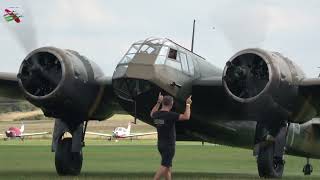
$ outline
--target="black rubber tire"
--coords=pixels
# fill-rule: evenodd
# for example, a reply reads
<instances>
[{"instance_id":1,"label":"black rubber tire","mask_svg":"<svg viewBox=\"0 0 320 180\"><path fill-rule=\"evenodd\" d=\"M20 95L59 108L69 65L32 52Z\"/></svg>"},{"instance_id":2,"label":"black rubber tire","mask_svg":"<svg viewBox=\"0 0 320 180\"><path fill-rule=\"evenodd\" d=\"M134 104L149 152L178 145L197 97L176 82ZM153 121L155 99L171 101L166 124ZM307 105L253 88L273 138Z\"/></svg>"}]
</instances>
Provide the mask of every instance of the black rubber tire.
<instances>
[{"instance_id":1,"label":"black rubber tire","mask_svg":"<svg viewBox=\"0 0 320 180\"><path fill-rule=\"evenodd\" d=\"M311 175L311 174L313 170L313 168L311 164L306 164L303 169L304 176L305 175Z\"/></svg>"},{"instance_id":2,"label":"black rubber tire","mask_svg":"<svg viewBox=\"0 0 320 180\"><path fill-rule=\"evenodd\" d=\"M270 144L265 145L262 147L260 147L258 156L257 160L257 164L258 168L259 176L265 178L281 178L283 174L284 168L284 162L282 159L280 160L275 159L274 154L274 143L272 143Z\"/></svg>"},{"instance_id":3,"label":"black rubber tire","mask_svg":"<svg viewBox=\"0 0 320 180\"><path fill-rule=\"evenodd\" d=\"M82 166L83 156L82 151L78 152L71 152L72 146L72 138L65 138L61 140L60 140L57 147L55 154L55 163L56 171L59 175L64 176L68 175L75 176L80 174Z\"/></svg>"}]
</instances>

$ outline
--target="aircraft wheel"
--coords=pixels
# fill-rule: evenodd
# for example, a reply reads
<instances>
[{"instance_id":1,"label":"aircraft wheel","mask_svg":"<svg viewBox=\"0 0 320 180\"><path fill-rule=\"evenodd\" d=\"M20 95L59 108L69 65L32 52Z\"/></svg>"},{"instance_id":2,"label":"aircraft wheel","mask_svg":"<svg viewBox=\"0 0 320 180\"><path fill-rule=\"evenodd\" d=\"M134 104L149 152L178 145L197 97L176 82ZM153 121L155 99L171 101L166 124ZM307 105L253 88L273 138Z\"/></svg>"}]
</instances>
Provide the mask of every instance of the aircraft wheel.
<instances>
[{"instance_id":1,"label":"aircraft wheel","mask_svg":"<svg viewBox=\"0 0 320 180\"><path fill-rule=\"evenodd\" d=\"M269 178L281 178L283 173L284 167L284 159L283 161L282 157L274 157L274 143L270 144L263 146L260 147L258 156L257 161L258 170L259 174L260 177Z\"/></svg>"},{"instance_id":2,"label":"aircraft wheel","mask_svg":"<svg viewBox=\"0 0 320 180\"><path fill-rule=\"evenodd\" d=\"M313 173L313 168L311 164L306 164L303 169L304 176L305 175L311 175L312 171Z\"/></svg>"},{"instance_id":3,"label":"aircraft wheel","mask_svg":"<svg viewBox=\"0 0 320 180\"><path fill-rule=\"evenodd\" d=\"M59 141L55 154L55 164L56 170L58 174L63 176L66 175L71 175L75 176L80 174L82 166L83 156L82 151L78 152L71 152L72 148L72 138L63 138L65 139Z\"/></svg>"}]
</instances>

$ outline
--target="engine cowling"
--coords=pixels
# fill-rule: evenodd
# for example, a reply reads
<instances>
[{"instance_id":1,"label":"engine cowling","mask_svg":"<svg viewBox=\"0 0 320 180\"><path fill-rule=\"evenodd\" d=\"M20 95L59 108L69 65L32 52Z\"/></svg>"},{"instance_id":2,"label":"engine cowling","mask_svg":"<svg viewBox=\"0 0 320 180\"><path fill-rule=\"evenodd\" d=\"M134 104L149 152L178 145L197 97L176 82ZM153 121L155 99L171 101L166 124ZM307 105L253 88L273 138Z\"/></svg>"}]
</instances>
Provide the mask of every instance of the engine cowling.
<instances>
[{"instance_id":1,"label":"engine cowling","mask_svg":"<svg viewBox=\"0 0 320 180\"><path fill-rule=\"evenodd\" d=\"M277 100L281 103L282 100L289 99L297 95L295 84L305 77L304 73L300 69L300 68L287 58L276 52L271 52L260 49L245 49L235 54L227 63L223 72L223 84L228 94L235 100L241 103L247 103L257 101L262 97L269 96Z\"/></svg>"},{"instance_id":2,"label":"engine cowling","mask_svg":"<svg viewBox=\"0 0 320 180\"><path fill-rule=\"evenodd\" d=\"M298 83L306 76L301 70L301 69L290 60L279 53L266 51L261 49L245 49L235 54L227 63L223 72L223 85L226 92L239 106L238 107L243 109L244 113L253 118L263 119L270 121L272 118L276 122L281 122L278 120L288 119L293 122L299 121L302 117L295 119L297 114L305 102L299 95Z\"/></svg>"},{"instance_id":3,"label":"engine cowling","mask_svg":"<svg viewBox=\"0 0 320 180\"><path fill-rule=\"evenodd\" d=\"M95 80L98 77L102 77L103 75L102 71L94 63L90 62L87 58L72 50L65 50L52 47L44 47L32 51L22 62L18 75L19 84L27 100L42 109L46 116L65 119L83 120L89 118L90 114L90 110L97 96L99 90L99 86Z\"/></svg>"}]
</instances>

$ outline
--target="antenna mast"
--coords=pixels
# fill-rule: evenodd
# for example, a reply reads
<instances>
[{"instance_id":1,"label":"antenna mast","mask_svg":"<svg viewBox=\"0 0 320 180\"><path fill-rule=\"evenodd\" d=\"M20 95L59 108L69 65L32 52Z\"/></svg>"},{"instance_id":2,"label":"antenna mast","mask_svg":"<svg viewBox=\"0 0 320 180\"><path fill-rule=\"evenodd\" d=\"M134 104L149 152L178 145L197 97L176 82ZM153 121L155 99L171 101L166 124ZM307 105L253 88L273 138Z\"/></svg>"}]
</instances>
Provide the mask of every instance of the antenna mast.
<instances>
[{"instance_id":1,"label":"antenna mast","mask_svg":"<svg viewBox=\"0 0 320 180\"><path fill-rule=\"evenodd\" d=\"M192 38L191 48L191 52L193 52L194 46L194 40L195 28L195 24L196 20L194 18L193 25Z\"/></svg>"}]
</instances>

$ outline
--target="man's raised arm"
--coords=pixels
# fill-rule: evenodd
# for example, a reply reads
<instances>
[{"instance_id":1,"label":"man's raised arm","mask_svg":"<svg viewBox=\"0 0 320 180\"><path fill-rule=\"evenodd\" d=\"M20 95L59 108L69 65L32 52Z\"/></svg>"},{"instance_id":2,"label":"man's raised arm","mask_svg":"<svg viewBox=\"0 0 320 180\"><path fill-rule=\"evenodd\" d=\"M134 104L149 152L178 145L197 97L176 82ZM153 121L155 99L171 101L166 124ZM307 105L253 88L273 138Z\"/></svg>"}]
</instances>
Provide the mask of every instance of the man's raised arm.
<instances>
[{"instance_id":1,"label":"man's raised arm","mask_svg":"<svg viewBox=\"0 0 320 180\"><path fill-rule=\"evenodd\" d=\"M160 91L157 102L154 107L153 107L151 112L150 113L151 118L152 117L154 112L158 111L162 102L163 98L162 94L161 93Z\"/></svg>"},{"instance_id":2,"label":"man's raised arm","mask_svg":"<svg viewBox=\"0 0 320 180\"><path fill-rule=\"evenodd\" d=\"M191 109L192 99L191 101L192 96L188 96L190 97L186 100L186 104L185 111L184 113L179 115L179 120L189 120L190 118L191 113Z\"/></svg>"}]
</instances>

